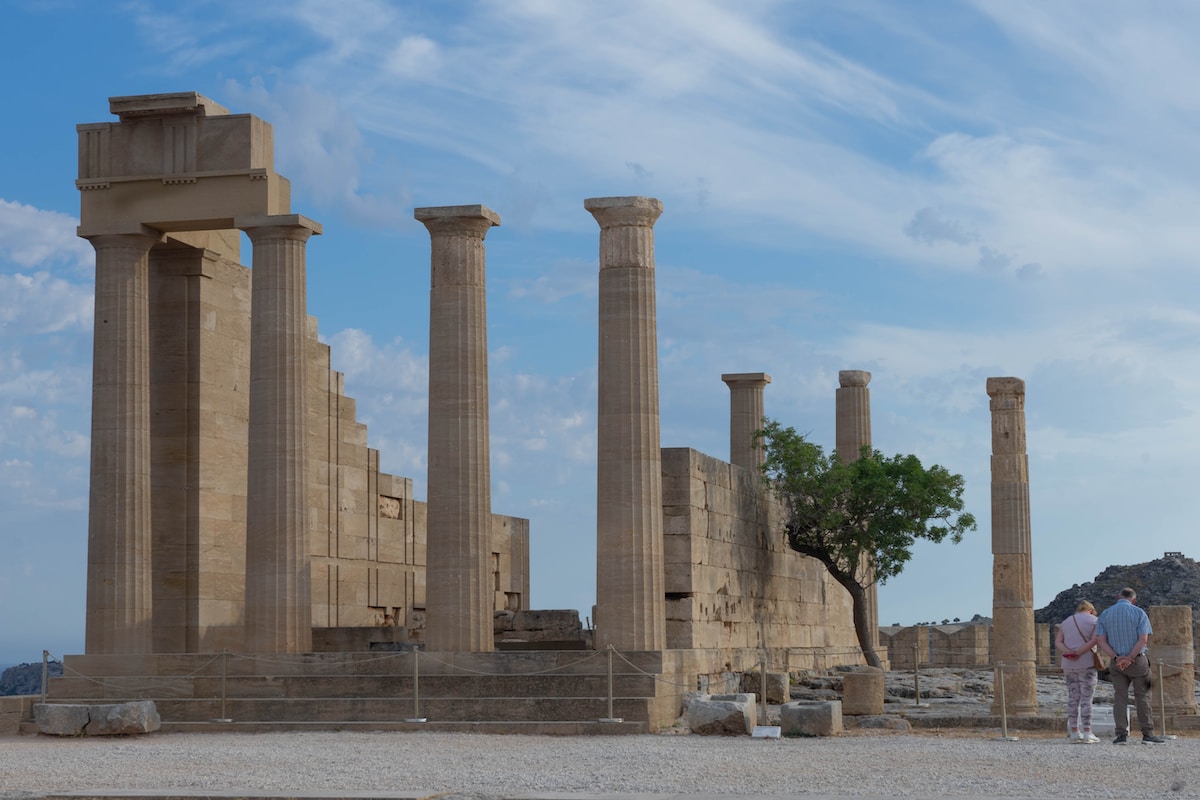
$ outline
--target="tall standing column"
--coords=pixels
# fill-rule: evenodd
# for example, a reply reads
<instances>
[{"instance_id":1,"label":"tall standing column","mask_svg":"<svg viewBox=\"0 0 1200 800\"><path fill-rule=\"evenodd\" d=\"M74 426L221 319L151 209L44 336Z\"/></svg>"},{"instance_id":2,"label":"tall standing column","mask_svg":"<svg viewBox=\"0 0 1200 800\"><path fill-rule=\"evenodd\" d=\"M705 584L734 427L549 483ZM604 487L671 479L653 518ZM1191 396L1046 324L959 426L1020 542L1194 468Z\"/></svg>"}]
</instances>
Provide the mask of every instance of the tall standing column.
<instances>
[{"instance_id":1,"label":"tall standing column","mask_svg":"<svg viewBox=\"0 0 1200 800\"><path fill-rule=\"evenodd\" d=\"M253 652L306 652L311 650L311 558L307 514L308 461L307 457L306 244L311 235L321 233L320 225L297 214L236 220L237 227L245 231L253 244L251 283L251 353L249 398L246 572L246 648Z\"/></svg>"},{"instance_id":2,"label":"tall standing column","mask_svg":"<svg viewBox=\"0 0 1200 800\"><path fill-rule=\"evenodd\" d=\"M96 251L94 346L85 650L88 654L149 653L152 649L152 619L149 330L148 253L159 237L148 232L136 234L107 234L87 236Z\"/></svg>"},{"instance_id":3,"label":"tall standing column","mask_svg":"<svg viewBox=\"0 0 1200 800\"><path fill-rule=\"evenodd\" d=\"M764 387L772 381L767 373L750 373L724 374L720 378L730 388L730 463L756 472L766 459L763 447L755 442L754 434L762 428L764 419Z\"/></svg>"},{"instance_id":4,"label":"tall standing column","mask_svg":"<svg viewBox=\"0 0 1200 800\"><path fill-rule=\"evenodd\" d=\"M991 495L991 515L993 566L993 611L992 656L995 663L1003 663L1005 705L1009 715L1031 715L1037 713L1036 650L1033 604L1030 505L1025 419L1025 382L1014 377L994 377L986 380L992 420ZM991 710L996 714L1002 710L998 691Z\"/></svg>"},{"instance_id":5,"label":"tall standing column","mask_svg":"<svg viewBox=\"0 0 1200 800\"><path fill-rule=\"evenodd\" d=\"M613 197L585 199L585 209L591 212L601 227L599 258L599 318L597 508L597 648L612 644L618 649L633 651L658 650L665 648L665 610L663 560L663 525L653 227L663 208L660 200L643 197Z\"/></svg>"},{"instance_id":6,"label":"tall standing column","mask_svg":"<svg viewBox=\"0 0 1200 800\"><path fill-rule=\"evenodd\" d=\"M847 463L860 457L861 448L872 445L869 382L871 378L871 372L859 370L841 370L839 374L839 388L835 394L835 448L840 462ZM878 657L882 659L886 654L879 654L878 630L879 626L877 585L873 583L866 589L867 605L868 635ZM873 562L864 564L865 568L873 572Z\"/></svg>"},{"instance_id":7,"label":"tall standing column","mask_svg":"<svg viewBox=\"0 0 1200 800\"><path fill-rule=\"evenodd\" d=\"M431 237L430 347L429 364L427 560L426 585L426 647L434 651L485 652L493 651L493 592L490 583L490 464L485 262L484 239L489 229L500 224L500 216L483 205L417 208L413 215L427 227Z\"/></svg>"}]
</instances>

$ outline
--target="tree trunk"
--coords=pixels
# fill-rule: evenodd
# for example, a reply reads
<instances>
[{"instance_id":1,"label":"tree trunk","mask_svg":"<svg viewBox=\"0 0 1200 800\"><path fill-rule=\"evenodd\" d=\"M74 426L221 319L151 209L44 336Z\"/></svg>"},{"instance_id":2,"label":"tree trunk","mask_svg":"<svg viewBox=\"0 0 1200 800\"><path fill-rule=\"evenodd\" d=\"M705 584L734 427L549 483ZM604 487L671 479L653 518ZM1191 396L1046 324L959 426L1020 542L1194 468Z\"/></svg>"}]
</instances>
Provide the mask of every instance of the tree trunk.
<instances>
[{"instance_id":1,"label":"tree trunk","mask_svg":"<svg viewBox=\"0 0 1200 800\"><path fill-rule=\"evenodd\" d=\"M844 586L851 595L853 620L859 644L867 664L874 667L882 668L882 663L875 649L874 643L875 637L870 629L870 619L867 606L868 601L866 590L858 583L848 576L844 577L831 570L831 574Z\"/></svg>"}]
</instances>

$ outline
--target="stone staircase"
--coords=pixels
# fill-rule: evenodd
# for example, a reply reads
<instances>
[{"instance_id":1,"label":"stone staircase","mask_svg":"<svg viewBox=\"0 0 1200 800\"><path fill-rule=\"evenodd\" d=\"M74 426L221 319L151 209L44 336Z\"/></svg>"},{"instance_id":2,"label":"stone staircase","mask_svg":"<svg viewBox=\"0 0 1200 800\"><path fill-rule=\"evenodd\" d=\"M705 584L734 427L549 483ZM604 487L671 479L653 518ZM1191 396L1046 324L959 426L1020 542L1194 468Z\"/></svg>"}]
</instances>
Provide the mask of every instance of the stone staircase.
<instances>
[{"instance_id":1,"label":"stone staircase","mask_svg":"<svg viewBox=\"0 0 1200 800\"><path fill-rule=\"evenodd\" d=\"M609 654L595 651L535 651L476 653L431 653L413 651L285 654L182 654L66 656L63 677L50 679L48 703L110 703L135 700L154 700L166 730L277 730L322 729L394 730L424 729L516 733L643 733L669 725L678 717L683 687L674 675L664 674L664 653L646 652L613 656L611 710L609 704ZM617 717L622 722L600 722Z\"/></svg>"}]
</instances>

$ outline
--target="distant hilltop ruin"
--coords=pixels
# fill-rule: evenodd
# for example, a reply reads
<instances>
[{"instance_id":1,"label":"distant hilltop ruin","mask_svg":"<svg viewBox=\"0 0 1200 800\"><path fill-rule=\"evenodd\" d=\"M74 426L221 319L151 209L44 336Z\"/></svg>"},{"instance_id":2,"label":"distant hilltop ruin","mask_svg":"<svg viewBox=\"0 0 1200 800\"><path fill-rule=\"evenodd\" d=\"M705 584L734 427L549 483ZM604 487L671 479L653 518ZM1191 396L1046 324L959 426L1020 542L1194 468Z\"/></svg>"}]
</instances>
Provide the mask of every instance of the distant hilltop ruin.
<instances>
[{"instance_id":1,"label":"distant hilltop ruin","mask_svg":"<svg viewBox=\"0 0 1200 800\"><path fill-rule=\"evenodd\" d=\"M1185 556L1182 552L1168 551L1160 559L1128 566L1113 565L1107 568L1091 582L1075 585L1059 593L1051 603L1035 612L1035 622L1057 624L1075 611L1082 600L1090 600L1100 611L1115 602L1116 594L1124 587L1132 587L1138 594L1137 605L1143 608L1151 606L1190 606L1196 618L1200 619L1200 563Z\"/></svg>"}]
</instances>

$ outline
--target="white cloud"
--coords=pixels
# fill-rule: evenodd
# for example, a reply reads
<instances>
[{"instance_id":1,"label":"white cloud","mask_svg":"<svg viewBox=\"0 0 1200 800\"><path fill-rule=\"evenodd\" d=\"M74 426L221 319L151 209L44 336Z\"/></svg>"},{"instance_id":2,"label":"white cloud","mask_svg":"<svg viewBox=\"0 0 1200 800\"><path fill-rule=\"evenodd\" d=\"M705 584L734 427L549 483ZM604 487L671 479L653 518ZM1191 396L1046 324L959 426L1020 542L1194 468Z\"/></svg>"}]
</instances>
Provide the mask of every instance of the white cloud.
<instances>
[{"instance_id":1,"label":"white cloud","mask_svg":"<svg viewBox=\"0 0 1200 800\"><path fill-rule=\"evenodd\" d=\"M74 284L60 278L53 277L47 272L42 271L31 274L0 274L0 331L17 332L24 334L46 334L71 329L79 331L90 330L94 309L94 293L91 285Z\"/></svg>"},{"instance_id":2,"label":"white cloud","mask_svg":"<svg viewBox=\"0 0 1200 800\"><path fill-rule=\"evenodd\" d=\"M7 260L27 269L50 263L61 263L85 272L90 271L95 260L90 244L76 236L77 218L59 212L43 210L22 203L0 199L0 260ZM7 293L0 290L0 298Z\"/></svg>"}]
</instances>

